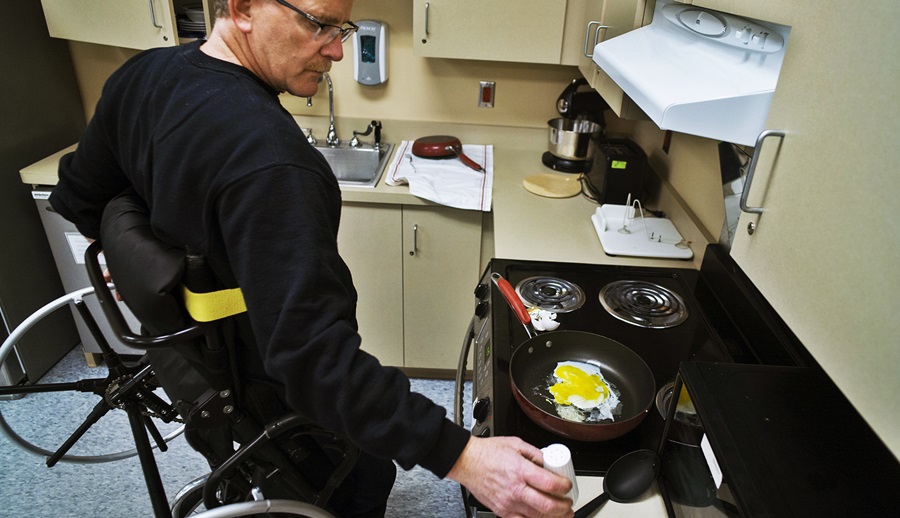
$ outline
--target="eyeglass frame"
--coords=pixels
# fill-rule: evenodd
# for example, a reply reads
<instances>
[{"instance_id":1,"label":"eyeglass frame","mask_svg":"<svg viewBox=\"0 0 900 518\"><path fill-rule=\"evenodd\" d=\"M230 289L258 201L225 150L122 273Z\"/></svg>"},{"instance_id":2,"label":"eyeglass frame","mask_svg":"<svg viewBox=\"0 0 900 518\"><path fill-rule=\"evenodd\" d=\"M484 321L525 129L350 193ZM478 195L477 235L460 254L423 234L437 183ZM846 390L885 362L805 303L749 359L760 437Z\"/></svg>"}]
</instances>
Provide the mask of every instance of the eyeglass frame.
<instances>
[{"instance_id":1,"label":"eyeglass frame","mask_svg":"<svg viewBox=\"0 0 900 518\"><path fill-rule=\"evenodd\" d=\"M346 42L354 32L356 32L360 27L351 21L345 22L351 26L349 27L344 27L325 23L320 21L313 16L292 5L285 0L275 0L277 3L290 9L301 15L311 22L315 24L319 27L318 31L314 37L315 38L324 31L325 27L330 27L338 29L338 32L334 33L334 36L326 42L326 44L331 43L340 33L341 43Z\"/></svg>"}]
</instances>

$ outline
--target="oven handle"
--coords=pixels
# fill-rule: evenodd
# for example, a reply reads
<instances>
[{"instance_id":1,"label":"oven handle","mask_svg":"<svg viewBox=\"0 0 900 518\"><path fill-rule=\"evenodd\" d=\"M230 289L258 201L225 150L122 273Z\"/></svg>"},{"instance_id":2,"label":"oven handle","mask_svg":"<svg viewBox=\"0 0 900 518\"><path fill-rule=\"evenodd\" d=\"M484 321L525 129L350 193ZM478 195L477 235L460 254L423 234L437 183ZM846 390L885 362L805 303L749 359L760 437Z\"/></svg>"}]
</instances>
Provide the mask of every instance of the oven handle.
<instances>
[{"instance_id":1,"label":"oven handle","mask_svg":"<svg viewBox=\"0 0 900 518\"><path fill-rule=\"evenodd\" d=\"M474 333L476 317L474 315L469 324L462 347L457 370L456 375L454 397L454 422L461 427L464 423L463 412L464 379L467 365L467 360L470 347L474 339Z\"/></svg>"}]
</instances>

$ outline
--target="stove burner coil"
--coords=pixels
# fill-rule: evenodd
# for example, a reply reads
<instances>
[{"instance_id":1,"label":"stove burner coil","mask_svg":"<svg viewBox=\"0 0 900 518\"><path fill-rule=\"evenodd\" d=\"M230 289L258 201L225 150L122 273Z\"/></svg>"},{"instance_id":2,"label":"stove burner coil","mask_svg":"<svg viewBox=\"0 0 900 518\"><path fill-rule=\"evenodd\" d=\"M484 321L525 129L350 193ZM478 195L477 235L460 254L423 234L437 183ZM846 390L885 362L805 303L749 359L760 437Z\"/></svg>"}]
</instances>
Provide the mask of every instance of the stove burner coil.
<instances>
[{"instance_id":1,"label":"stove burner coil","mask_svg":"<svg viewBox=\"0 0 900 518\"><path fill-rule=\"evenodd\" d=\"M585 297L581 288L571 282L555 277L538 277L530 277L520 282L516 287L516 291L527 307L536 307L543 310L559 313L565 313L573 311L584 305Z\"/></svg>"},{"instance_id":2,"label":"stove burner coil","mask_svg":"<svg viewBox=\"0 0 900 518\"><path fill-rule=\"evenodd\" d=\"M600 292L599 299L604 308L613 316L625 322L644 328L662 329L677 326L686 320L688 316L687 308L680 296L664 287L644 281L631 281L625 280L610 283L603 287Z\"/></svg>"}]
</instances>

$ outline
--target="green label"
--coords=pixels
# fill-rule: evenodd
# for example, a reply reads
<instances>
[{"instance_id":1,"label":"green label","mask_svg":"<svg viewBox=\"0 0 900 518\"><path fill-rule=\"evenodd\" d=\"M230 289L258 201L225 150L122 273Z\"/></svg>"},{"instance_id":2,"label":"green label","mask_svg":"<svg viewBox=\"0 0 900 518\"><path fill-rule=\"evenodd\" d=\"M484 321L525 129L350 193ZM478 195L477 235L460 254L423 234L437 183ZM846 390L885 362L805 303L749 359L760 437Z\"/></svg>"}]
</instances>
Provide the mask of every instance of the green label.
<instances>
[{"instance_id":1,"label":"green label","mask_svg":"<svg viewBox=\"0 0 900 518\"><path fill-rule=\"evenodd\" d=\"M611 167L614 169L625 169L627 165L627 161L612 160Z\"/></svg>"}]
</instances>

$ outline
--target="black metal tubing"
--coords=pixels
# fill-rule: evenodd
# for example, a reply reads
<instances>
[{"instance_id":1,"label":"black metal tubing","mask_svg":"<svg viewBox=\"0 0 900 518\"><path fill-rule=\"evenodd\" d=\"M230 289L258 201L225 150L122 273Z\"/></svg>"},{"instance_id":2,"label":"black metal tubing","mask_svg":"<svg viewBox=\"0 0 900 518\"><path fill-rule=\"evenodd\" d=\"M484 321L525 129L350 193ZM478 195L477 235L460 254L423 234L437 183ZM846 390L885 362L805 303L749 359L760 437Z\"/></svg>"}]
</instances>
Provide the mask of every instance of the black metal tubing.
<instances>
[{"instance_id":1,"label":"black metal tubing","mask_svg":"<svg viewBox=\"0 0 900 518\"><path fill-rule=\"evenodd\" d=\"M58 383L52 383L36 385L28 385L0 387L0 396L9 395L15 395L37 393L60 392L68 391L89 392L97 393L95 392L101 388L105 388L107 384L107 379L98 378L94 379L85 379L74 382Z\"/></svg>"},{"instance_id":2,"label":"black metal tubing","mask_svg":"<svg viewBox=\"0 0 900 518\"><path fill-rule=\"evenodd\" d=\"M88 275L103 312L115 334L128 345L143 349L150 349L166 347L209 334L208 327L196 324L176 332L164 335L144 336L133 334L119 308L106 283L97 257L102 251L102 246L99 241L95 241L87 249L85 253L85 259Z\"/></svg>"},{"instance_id":3,"label":"black metal tubing","mask_svg":"<svg viewBox=\"0 0 900 518\"><path fill-rule=\"evenodd\" d=\"M203 496L204 504L209 510L222 504L216 500L217 489L224 478L236 469L253 454L259 452L264 456L273 454L281 455L281 451L269 443L284 434L299 427L310 425L310 420L296 414L288 414L269 424L252 440L246 443L233 455L214 470L209 476L204 487ZM334 469L330 478L322 489L317 494L310 488L293 487L296 490L302 492L306 490L310 491L314 505L324 507L334 490L347 475L355 464L359 455L359 449L345 442L346 446L342 450L343 459ZM301 433L312 436L318 435L327 438L336 436L322 429L309 429ZM304 480L302 475L297 482Z\"/></svg>"},{"instance_id":4,"label":"black metal tubing","mask_svg":"<svg viewBox=\"0 0 900 518\"><path fill-rule=\"evenodd\" d=\"M125 406L140 462L148 492L154 512L156 518L172 518L165 491L145 427L144 417L141 413L139 406L133 402L127 402Z\"/></svg>"},{"instance_id":5,"label":"black metal tubing","mask_svg":"<svg viewBox=\"0 0 900 518\"><path fill-rule=\"evenodd\" d=\"M107 394L100 394L103 399L80 427L48 461L48 466L52 466L51 460L55 463L85 432L93 424L115 404L121 403L126 411L155 518L172 518L166 494L147 433L149 433L163 449L165 443L155 426L142 412L142 406L168 405L154 395L149 399L142 382L152 372L149 366L141 368L126 366L109 344L84 302L80 300L74 304L100 347L109 370L108 382L121 377L132 376L131 381L125 384L107 398ZM99 242L95 241L88 247L85 256L88 273L101 307L114 332L125 342L130 342L129 338L144 338L132 334L108 288L97 258L102 249ZM174 340L167 336L150 338L166 339L165 346ZM170 408L162 413L174 417L175 410Z\"/></svg>"}]
</instances>

